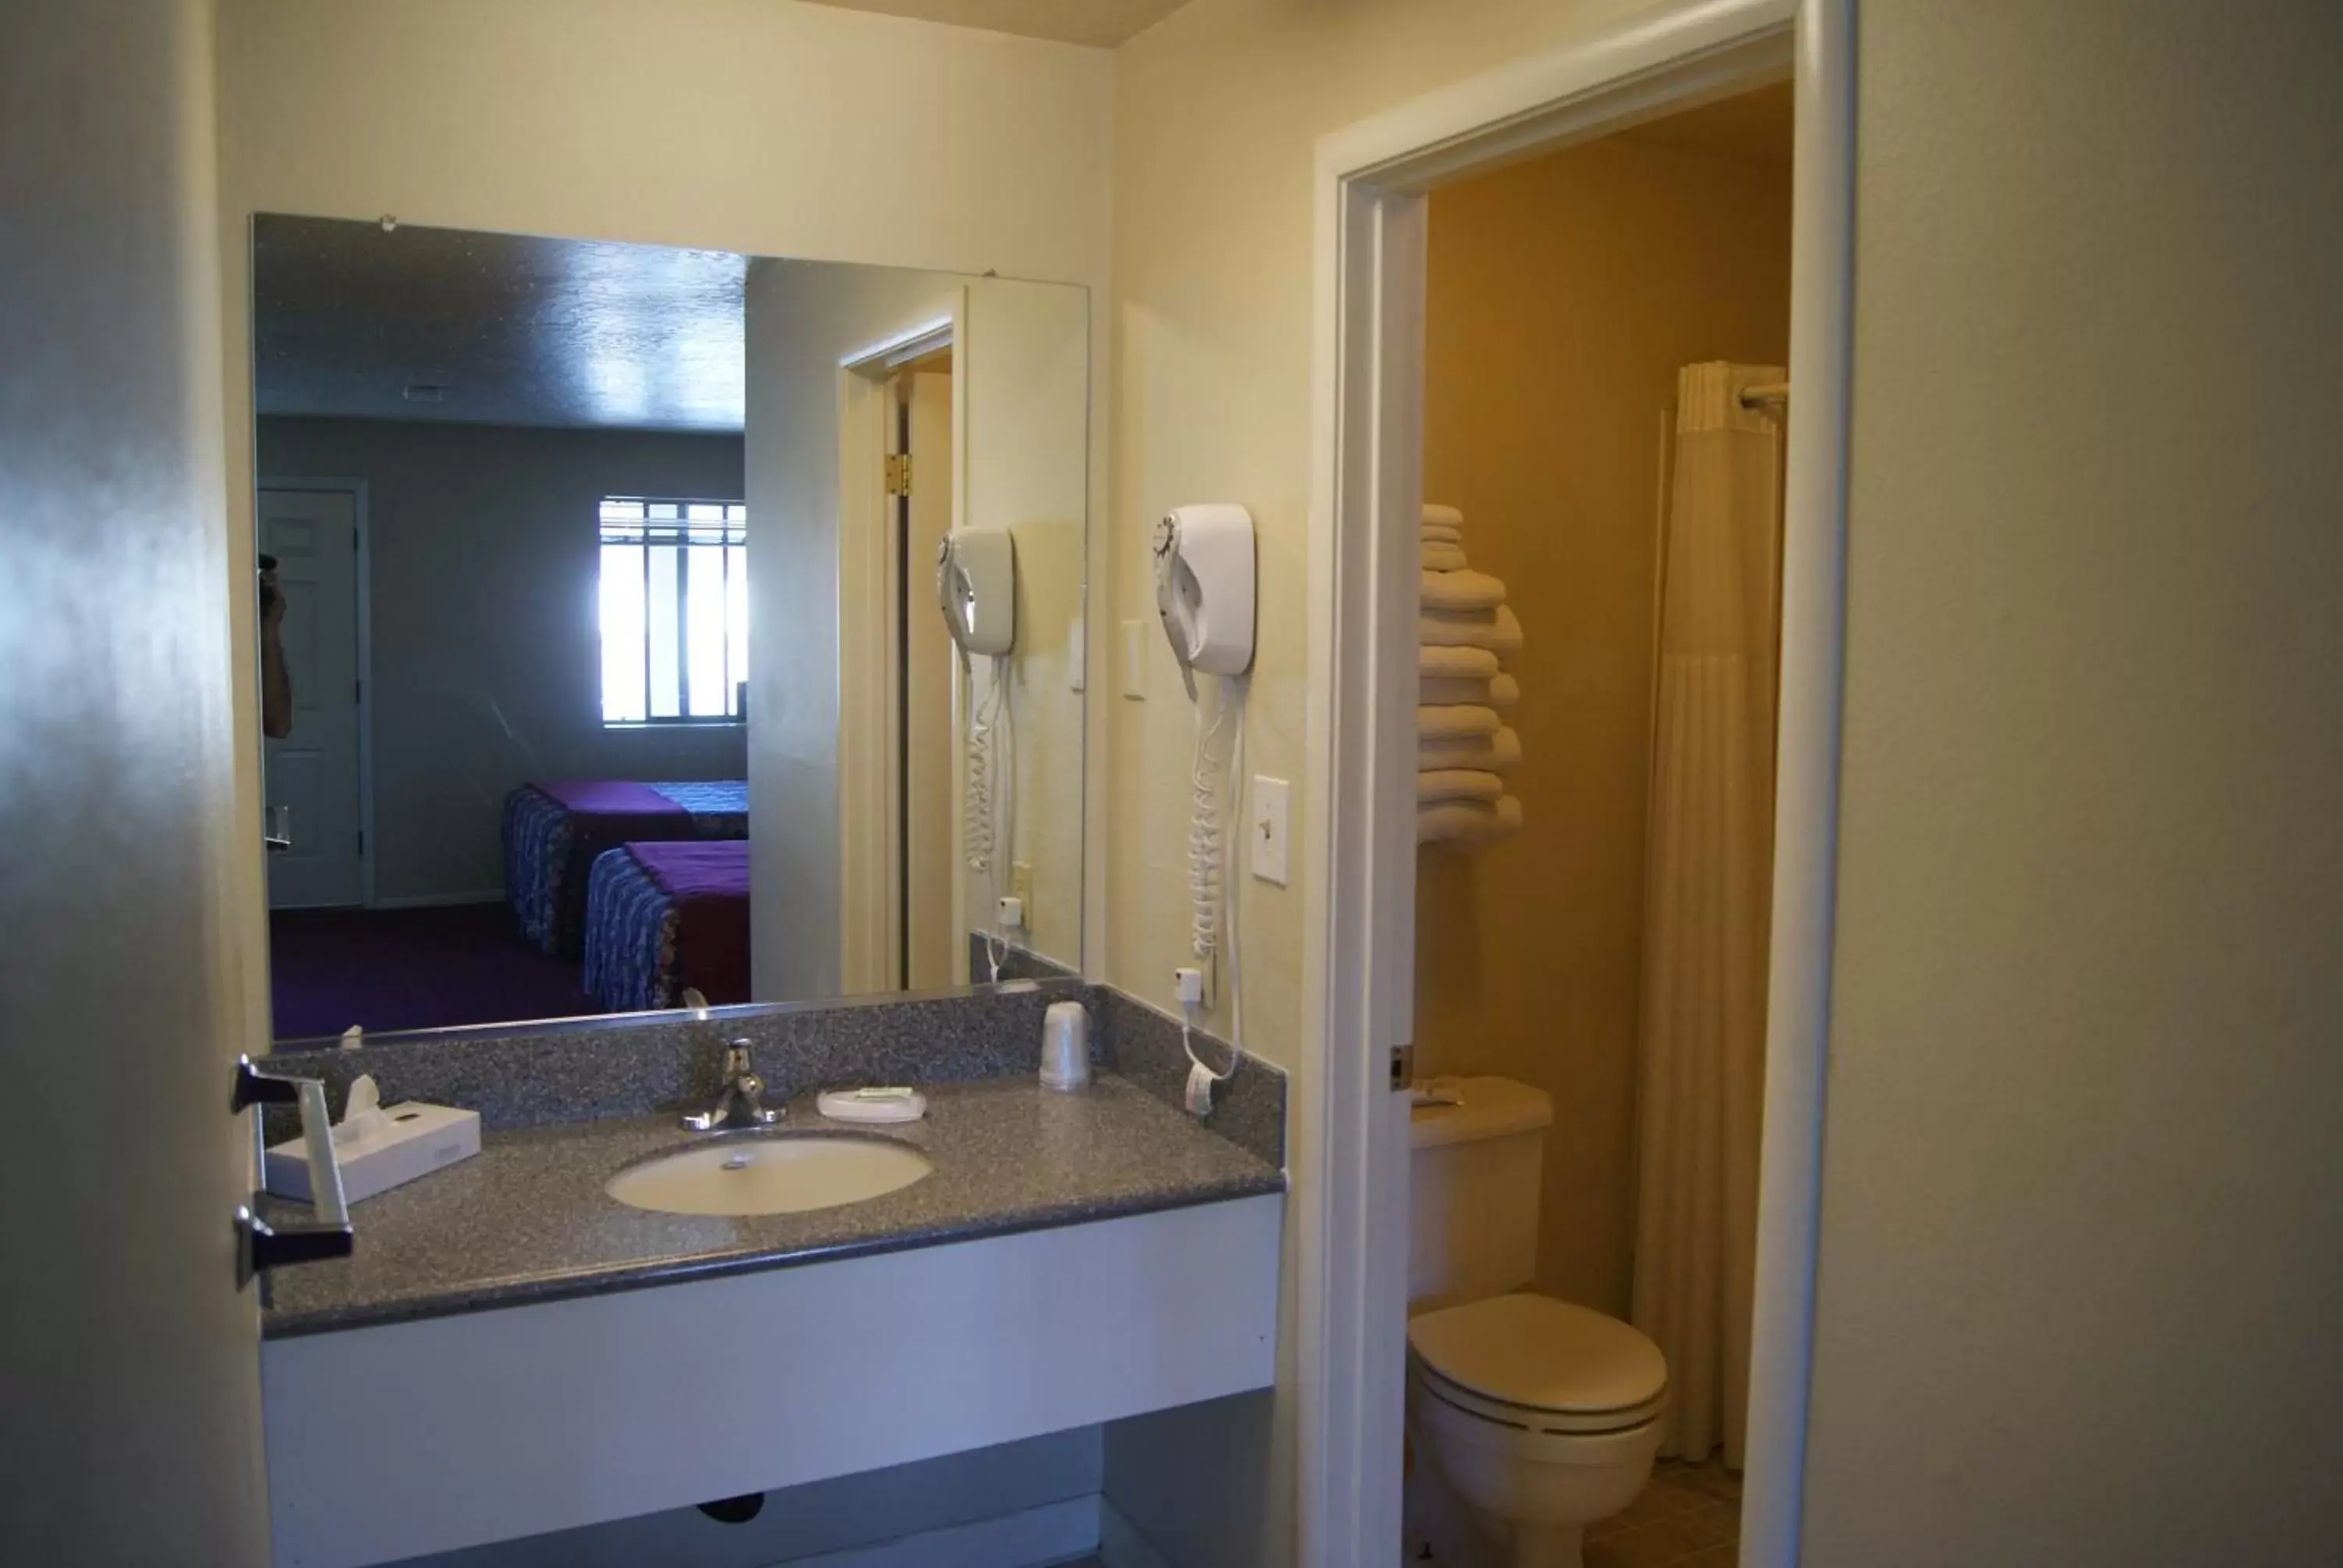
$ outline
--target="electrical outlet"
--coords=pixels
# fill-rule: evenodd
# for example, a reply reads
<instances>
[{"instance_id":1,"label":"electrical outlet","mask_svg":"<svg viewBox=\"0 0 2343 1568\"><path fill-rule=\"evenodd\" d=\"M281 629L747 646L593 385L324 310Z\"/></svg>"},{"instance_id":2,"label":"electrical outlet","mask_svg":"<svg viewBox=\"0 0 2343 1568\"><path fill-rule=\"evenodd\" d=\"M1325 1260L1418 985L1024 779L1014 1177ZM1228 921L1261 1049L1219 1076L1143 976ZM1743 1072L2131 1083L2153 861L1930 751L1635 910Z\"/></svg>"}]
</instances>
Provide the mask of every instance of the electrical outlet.
<instances>
[{"instance_id":1,"label":"electrical outlet","mask_svg":"<svg viewBox=\"0 0 2343 1568\"><path fill-rule=\"evenodd\" d=\"M1030 922L1033 907L1033 871L1031 862L1012 861L1011 869L1010 894L1021 901Z\"/></svg>"},{"instance_id":2,"label":"electrical outlet","mask_svg":"<svg viewBox=\"0 0 2343 1568\"><path fill-rule=\"evenodd\" d=\"M1254 776L1251 788L1250 864L1254 877L1279 886L1289 884L1290 789L1288 780Z\"/></svg>"}]
</instances>

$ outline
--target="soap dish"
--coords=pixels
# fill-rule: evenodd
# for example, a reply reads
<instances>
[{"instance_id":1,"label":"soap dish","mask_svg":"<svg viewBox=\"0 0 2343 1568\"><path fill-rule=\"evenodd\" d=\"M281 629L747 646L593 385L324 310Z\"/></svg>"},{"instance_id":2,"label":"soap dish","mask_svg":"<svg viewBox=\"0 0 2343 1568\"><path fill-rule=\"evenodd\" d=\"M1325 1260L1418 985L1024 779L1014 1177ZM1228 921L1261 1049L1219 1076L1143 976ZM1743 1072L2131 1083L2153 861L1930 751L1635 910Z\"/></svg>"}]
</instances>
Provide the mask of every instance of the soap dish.
<instances>
[{"instance_id":1,"label":"soap dish","mask_svg":"<svg viewBox=\"0 0 2343 1568\"><path fill-rule=\"evenodd\" d=\"M876 1087L823 1091L817 1098L817 1109L821 1116L833 1121L866 1123L900 1123L920 1121L924 1115L927 1104L924 1095L915 1089L905 1087Z\"/></svg>"}]
</instances>

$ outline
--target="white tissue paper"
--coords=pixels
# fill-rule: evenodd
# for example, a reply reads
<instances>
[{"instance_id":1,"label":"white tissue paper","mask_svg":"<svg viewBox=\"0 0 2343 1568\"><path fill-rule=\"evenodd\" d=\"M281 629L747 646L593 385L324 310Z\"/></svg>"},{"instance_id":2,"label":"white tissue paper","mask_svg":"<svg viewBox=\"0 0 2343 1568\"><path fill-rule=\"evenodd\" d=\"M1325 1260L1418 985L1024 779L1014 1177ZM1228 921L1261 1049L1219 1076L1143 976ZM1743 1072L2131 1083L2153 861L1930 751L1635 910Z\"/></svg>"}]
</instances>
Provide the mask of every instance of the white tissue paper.
<instances>
[{"instance_id":1,"label":"white tissue paper","mask_svg":"<svg viewBox=\"0 0 2343 1568\"><path fill-rule=\"evenodd\" d=\"M381 1106L377 1084L369 1073L353 1081L342 1119L332 1127L333 1154L340 1171L346 1201L354 1203L479 1153L480 1121L478 1111L414 1101ZM297 1136L266 1151L266 1186L271 1194L299 1201L311 1201L307 1141Z\"/></svg>"}]
</instances>

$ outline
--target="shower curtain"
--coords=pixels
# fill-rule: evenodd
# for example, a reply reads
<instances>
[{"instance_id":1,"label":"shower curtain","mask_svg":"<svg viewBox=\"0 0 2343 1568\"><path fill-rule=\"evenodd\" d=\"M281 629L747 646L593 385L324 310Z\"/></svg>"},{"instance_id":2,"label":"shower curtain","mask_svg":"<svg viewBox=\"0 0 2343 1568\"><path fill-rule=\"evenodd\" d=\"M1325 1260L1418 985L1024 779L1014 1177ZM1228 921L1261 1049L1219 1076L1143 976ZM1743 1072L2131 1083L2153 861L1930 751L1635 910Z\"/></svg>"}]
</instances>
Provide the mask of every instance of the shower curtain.
<instances>
[{"instance_id":1,"label":"shower curtain","mask_svg":"<svg viewBox=\"0 0 2343 1568\"><path fill-rule=\"evenodd\" d=\"M1727 1468L1742 1468L1750 1342L1770 907L1778 626L1781 430L1774 413L1740 404L1743 387L1784 379L1781 368L1709 363L1682 368L1662 528L1650 810L1647 831L1639 1081L1638 1212L1632 1319L1665 1353L1673 1392L1663 1453L1701 1461L1721 1442Z\"/></svg>"}]
</instances>

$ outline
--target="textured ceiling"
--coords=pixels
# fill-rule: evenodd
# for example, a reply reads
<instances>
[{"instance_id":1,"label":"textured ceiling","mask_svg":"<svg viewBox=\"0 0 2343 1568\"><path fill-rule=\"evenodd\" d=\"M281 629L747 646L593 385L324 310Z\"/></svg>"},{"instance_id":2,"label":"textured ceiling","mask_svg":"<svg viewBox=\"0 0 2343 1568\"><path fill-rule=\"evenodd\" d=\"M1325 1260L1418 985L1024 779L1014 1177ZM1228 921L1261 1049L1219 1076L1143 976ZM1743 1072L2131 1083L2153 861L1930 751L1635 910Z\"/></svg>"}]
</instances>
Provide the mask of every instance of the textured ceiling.
<instances>
[{"instance_id":1,"label":"textured ceiling","mask_svg":"<svg viewBox=\"0 0 2343 1568\"><path fill-rule=\"evenodd\" d=\"M539 238L346 221L262 216L255 226L256 404L258 412L538 426L738 431L743 423L743 295L748 258L729 253ZM438 401L418 400L409 387L440 387Z\"/></svg>"},{"instance_id":2,"label":"textured ceiling","mask_svg":"<svg viewBox=\"0 0 2343 1568\"><path fill-rule=\"evenodd\" d=\"M1121 44L1181 7L1187 0L813 0L818 4L1091 45L1111 46Z\"/></svg>"}]
</instances>

